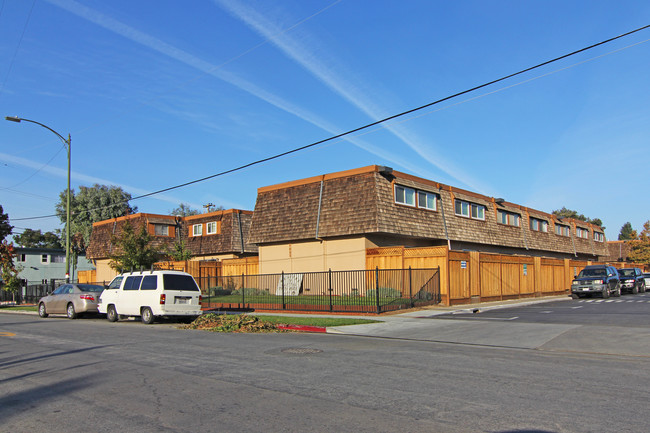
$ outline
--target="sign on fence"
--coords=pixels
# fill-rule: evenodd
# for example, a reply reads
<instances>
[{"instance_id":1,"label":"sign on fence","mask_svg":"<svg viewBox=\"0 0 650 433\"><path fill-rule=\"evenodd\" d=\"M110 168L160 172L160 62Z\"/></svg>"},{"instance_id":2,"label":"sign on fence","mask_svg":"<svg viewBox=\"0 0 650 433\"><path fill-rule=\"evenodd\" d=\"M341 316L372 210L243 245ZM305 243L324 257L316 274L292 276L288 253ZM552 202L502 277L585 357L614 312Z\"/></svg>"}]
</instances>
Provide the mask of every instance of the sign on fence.
<instances>
[{"instance_id":1,"label":"sign on fence","mask_svg":"<svg viewBox=\"0 0 650 433\"><path fill-rule=\"evenodd\" d=\"M295 296L299 295L302 282L303 278L303 274L283 274L280 278L276 290L276 295L280 296L284 294L286 296Z\"/></svg>"}]
</instances>

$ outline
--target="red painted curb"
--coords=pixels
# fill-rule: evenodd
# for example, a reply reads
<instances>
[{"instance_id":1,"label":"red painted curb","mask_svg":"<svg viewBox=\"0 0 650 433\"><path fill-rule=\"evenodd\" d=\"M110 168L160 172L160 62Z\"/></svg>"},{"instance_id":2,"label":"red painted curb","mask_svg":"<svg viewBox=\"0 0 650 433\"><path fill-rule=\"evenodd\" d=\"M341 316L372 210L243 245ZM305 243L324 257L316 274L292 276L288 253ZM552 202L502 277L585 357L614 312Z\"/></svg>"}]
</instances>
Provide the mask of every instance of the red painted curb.
<instances>
[{"instance_id":1,"label":"red painted curb","mask_svg":"<svg viewBox=\"0 0 650 433\"><path fill-rule=\"evenodd\" d=\"M296 331L309 332L316 332L325 333L326 331L326 327L317 326L295 325L279 324L278 327L279 329Z\"/></svg>"}]
</instances>

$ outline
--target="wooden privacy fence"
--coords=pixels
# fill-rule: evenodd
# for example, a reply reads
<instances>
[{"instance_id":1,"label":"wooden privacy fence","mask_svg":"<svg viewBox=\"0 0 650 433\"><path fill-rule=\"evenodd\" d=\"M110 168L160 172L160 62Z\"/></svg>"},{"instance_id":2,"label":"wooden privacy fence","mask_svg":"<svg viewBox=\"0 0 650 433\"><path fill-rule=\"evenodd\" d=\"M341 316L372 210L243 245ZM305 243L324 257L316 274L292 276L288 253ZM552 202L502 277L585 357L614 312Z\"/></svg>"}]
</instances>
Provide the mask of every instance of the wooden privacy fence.
<instances>
[{"instance_id":1,"label":"wooden privacy fence","mask_svg":"<svg viewBox=\"0 0 650 433\"><path fill-rule=\"evenodd\" d=\"M598 262L525 256L517 256L469 251L449 251L446 246L435 247L413 248L398 247L372 248L366 250L366 269L381 268L440 267L440 289L443 304L448 305L566 294L570 292L572 278L584 267ZM630 266L630 264L623 264L618 267Z\"/></svg>"},{"instance_id":2,"label":"wooden privacy fence","mask_svg":"<svg viewBox=\"0 0 650 433\"><path fill-rule=\"evenodd\" d=\"M254 275L258 273L258 257L248 257L237 259L210 260L202 261L195 260L183 261L172 261L158 262L153 267L157 269L171 269L186 272L192 275L199 284L201 289L207 289L216 284L219 277L237 276L244 275Z\"/></svg>"}]
</instances>

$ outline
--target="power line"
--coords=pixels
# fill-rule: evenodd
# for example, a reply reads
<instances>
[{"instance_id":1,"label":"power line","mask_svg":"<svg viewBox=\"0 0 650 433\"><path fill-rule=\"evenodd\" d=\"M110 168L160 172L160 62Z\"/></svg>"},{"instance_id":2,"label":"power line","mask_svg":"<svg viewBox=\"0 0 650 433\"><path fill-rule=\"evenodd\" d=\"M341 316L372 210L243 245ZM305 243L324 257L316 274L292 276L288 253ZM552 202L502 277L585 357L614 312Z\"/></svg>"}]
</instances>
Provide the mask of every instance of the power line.
<instances>
[{"instance_id":1,"label":"power line","mask_svg":"<svg viewBox=\"0 0 650 433\"><path fill-rule=\"evenodd\" d=\"M291 154L329 142L355 133L406 115L475 91L542 67L603 45L641 31L650 28L650 24L639 28L557 57L519 71L468 89L445 97L409 110L384 118L327 138L284 152L265 158L261 159L224 171L208 176L172 186L138 196L132 198L126 202L148 197L208 180L238 171ZM12 219L15 221L56 217L57 214L26 218L20 218Z\"/></svg>"}]
</instances>

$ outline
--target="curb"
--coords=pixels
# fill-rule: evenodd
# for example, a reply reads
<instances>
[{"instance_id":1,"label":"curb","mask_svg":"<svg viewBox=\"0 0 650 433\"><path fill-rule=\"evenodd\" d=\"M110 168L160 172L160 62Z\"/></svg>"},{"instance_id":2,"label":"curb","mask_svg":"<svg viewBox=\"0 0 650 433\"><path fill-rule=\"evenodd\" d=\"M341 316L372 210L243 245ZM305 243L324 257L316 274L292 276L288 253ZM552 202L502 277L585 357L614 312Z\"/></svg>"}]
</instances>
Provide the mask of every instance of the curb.
<instances>
[{"instance_id":1,"label":"curb","mask_svg":"<svg viewBox=\"0 0 650 433\"><path fill-rule=\"evenodd\" d=\"M319 326L297 325L279 324L278 327L279 329L286 330L304 332L324 333L328 332L326 327Z\"/></svg>"}]
</instances>

